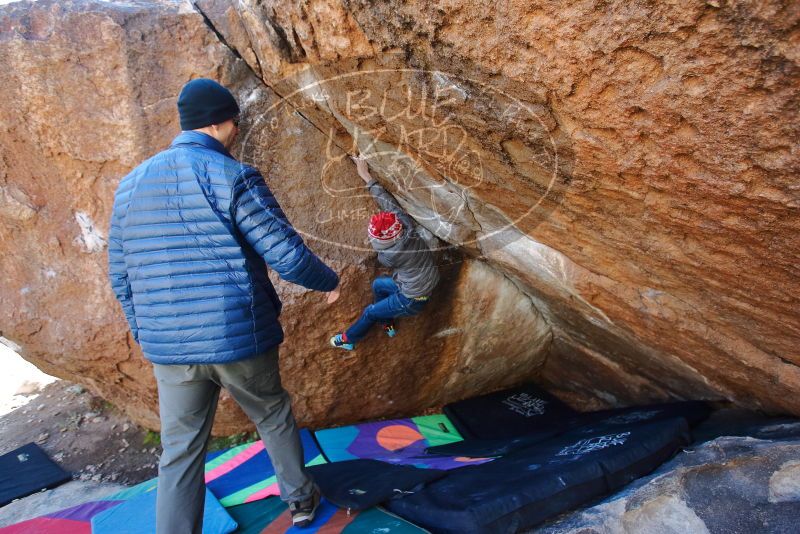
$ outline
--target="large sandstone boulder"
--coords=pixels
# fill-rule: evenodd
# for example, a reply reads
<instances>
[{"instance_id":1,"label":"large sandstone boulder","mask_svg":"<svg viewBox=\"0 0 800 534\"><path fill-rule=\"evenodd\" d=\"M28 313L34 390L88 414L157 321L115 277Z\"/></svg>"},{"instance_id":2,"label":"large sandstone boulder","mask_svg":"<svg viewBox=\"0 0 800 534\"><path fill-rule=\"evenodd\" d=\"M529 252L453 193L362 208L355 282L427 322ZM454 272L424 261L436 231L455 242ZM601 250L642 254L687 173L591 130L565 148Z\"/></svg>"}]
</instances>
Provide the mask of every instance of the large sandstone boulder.
<instances>
[{"instance_id":1,"label":"large sandstone boulder","mask_svg":"<svg viewBox=\"0 0 800 534\"><path fill-rule=\"evenodd\" d=\"M667 397L730 399L742 404L780 412L800 413L800 296L797 267L800 258L798 174L798 10L795 2L572 3L503 2L490 11L478 2L423 3L322 0L307 1L197 0L195 4L260 78L345 151L366 153L383 181L433 233L506 276L525 292L553 329L554 342L538 380L575 404L593 406L646 401Z\"/></svg>"},{"instance_id":2,"label":"large sandstone boulder","mask_svg":"<svg viewBox=\"0 0 800 534\"><path fill-rule=\"evenodd\" d=\"M123 3L45 1L7 5L0 14L0 64L8 76L0 91L5 104L0 114L3 159L0 168L0 203L3 286L0 295L0 328L4 337L19 345L21 354L47 372L85 384L150 428L159 427L153 372L130 335L106 279L106 238L113 193L120 178L143 159L164 148L179 130L175 105L180 86L193 77L214 77L232 88L245 108L245 135L235 153L259 168L307 242L342 275L343 297L334 307L324 304L324 295L280 282L277 287L285 303L282 321L287 334L281 353L284 383L295 399L295 412L303 424L318 425L418 412L486 387L500 387L537 374L552 339L550 329L527 296L510 281L481 261L465 261L456 250L440 251L444 279L436 298L447 305L434 305L422 316L399 323L400 336L388 343L378 333L364 342L355 356L345 362L326 345L330 334L355 319L372 295L368 284L379 271L365 240L366 219L374 208L344 151L328 143L328 138L300 114L269 112L286 107L215 34L188 4L148 2ZM248 427L248 422L229 397L223 396L214 431L225 435ZM325 193L321 180L335 189L359 191L341 195Z\"/></svg>"},{"instance_id":3,"label":"large sandstone boulder","mask_svg":"<svg viewBox=\"0 0 800 534\"><path fill-rule=\"evenodd\" d=\"M182 84L196 76L214 77L234 89L245 110L245 127L235 154L259 167L306 242L342 274L343 298L327 307L323 295L280 283L287 340L282 349L282 372L302 423L318 425L419 412L454 399L533 378L576 406L595 407L676 397L724 399L777 412L800 413L798 242L798 102L797 10L791 2L537 5L513 0L488 11L479 2L427 3L339 1L231 0L101 2L44 0L11 4L0 9L0 63L7 75L1 88L0 239L3 285L0 291L0 331L45 371L84 383L151 428L159 427L152 372L131 338L106 281L106 227L115 188L120 178L140 161L166 146L179 129L174 102ZM346 155L359 152L368 156L375 174L438 241L444 281L424 315L400 323L401 335L389 343L377 332L346 362L325 346L328 335L355 318L370 297L369 282L379 271L363 237L371 205ZM215 433L244 429L247 421L228 398L223 398Z\"/></svg>"}]
</instances>

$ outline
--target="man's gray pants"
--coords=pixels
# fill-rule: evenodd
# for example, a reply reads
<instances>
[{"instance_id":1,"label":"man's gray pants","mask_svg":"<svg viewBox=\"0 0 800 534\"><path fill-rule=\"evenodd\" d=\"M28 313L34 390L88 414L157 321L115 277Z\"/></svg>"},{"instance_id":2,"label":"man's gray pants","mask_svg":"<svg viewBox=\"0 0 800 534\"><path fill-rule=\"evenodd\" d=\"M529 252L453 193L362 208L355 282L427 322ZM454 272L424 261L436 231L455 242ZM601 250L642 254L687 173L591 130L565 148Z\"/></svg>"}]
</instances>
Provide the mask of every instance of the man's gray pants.
<instances>
[{"instance_id":1,"label":"man's gray pants","mask_svg":"<svg viewBox=\"0 0 800 534\"><path fill-rule=\"evenodd\" d=\"M159 466L156 519L158 534L201 534L205 493L204 468L206 451L221 387L226 388L256 426L274 467L282 500L289 502L308 499L313 494L314 486L304 467L303 451L288 395L281 383L278 365L278 347L264 354L250 359L224 364L186 365L153 365L158 386L161 426L161 441L163 449Z\"/></svg>"}]
</instances>

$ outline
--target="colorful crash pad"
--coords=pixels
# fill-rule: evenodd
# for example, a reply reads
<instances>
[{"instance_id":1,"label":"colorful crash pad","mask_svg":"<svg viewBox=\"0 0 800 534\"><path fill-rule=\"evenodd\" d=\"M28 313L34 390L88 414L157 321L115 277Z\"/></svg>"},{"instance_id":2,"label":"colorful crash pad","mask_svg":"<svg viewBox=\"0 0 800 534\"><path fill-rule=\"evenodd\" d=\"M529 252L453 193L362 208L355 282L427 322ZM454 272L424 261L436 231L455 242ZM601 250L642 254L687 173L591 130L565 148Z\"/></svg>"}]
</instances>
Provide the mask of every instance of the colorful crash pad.
<instances>
[{"instance_id":1,"label":"colorful crash pad","mask_svg":"<svg viewBox=\"0 0 800 534\"><path fill-rule=\"evenodd\" d=\"M157 487L132 497L116 506L95 515L91 518L91 533L96 534L146 534L155 532L156 520L156 507ZM203 523L203 534L227 534L236 530L237 524L220 504L210 491L206 490Z\"/></svg>"},{"instance_id":2,"label":"colorful crash pad","mask_svg":"<svg viewBox=\"0 0 800 534\"><path fill-rule=\"evenodd\" d=\"M0 529L0 534L91 534L91 526L90 522L92 517L108 509L118 505L122 501L104 500L89 502L25 521Z\"/></svg>"},{"instance_id":3,"label":"colorful crash pad","mask_svg":"<svg viewBox=\"0 0 800 534\"><path fill-rule=\"evenodd\" d=\"M103 500L122 501L128 500L138 496L152 491L157 488L158 481L157 477L149 480L145 481L104 498Z\"/></svg>"},{"instance_id":4,"label":"colorful crash pad","mask_svg":"<svg viewBox=\"0 0 800 534\"><path fill-rule=\"evenodd\" d=\"M91 519L96 515L120 504L124 501L155 489L157 485L157 479L151 479L96 501L92 501L25 521L0 529L0 533L5 534L91 534Z\"/></svg>"},{"instance_id":5,"label":"colorful crash pad","mask_svg":"<svg viewBox=\"0 0 800 534\"><path fill-rule=\"evenodd\" d=\"M71 479L71 475L51 460L41 448L34 443L30 443L0 456L0 506L3 506L15 500L48 488L55 487Z\"/></svg>"},{"instance_id":6,"label":"colorful crash pad","mask_svg":"<svg viewBox=\"0 0 800 534\"><path fill-rule=\"evenodd\" d=\"M250 503L226 508L230 515L240 525L235 534L397 534L424 534L428 532L380 508L373 508L360 512L350 512L338 508L325 499L322 500L317 516L311 525L302 529L291 526L291 517L286 504L275 496Z\"/></svg>"},{"instance_id":7,"label":"colorful crash pad","mask_svg":"<svg viewBox=\"0 0 800 534\"><path fill-rule=\"evenodd\" d=\"M416 467L446 470L492 461L488 458L479 458L429 455L424 452L427 447L462 441L462 437L445 415L439 414L411 418L364 423L355 425L317 431L315 435L322 451L328 460L332 462L360 459L369 459L402 465L411 465Z\"/></svg>"},{"instance_id":8,"label":"colorful crash pad","mask_svg":"<svg viewBox=\"0 0 800 534\"><path fill-rule=\"evenodd\" d=\"M229 449L208 454L206 458L205 473L206 485L224 507L228 507L251 502L271 496L280 495L274 468L261 440ZM317 465L325 461L311 433L303 428L300 432L306 466Z\"/></svg>"}]
</instances>

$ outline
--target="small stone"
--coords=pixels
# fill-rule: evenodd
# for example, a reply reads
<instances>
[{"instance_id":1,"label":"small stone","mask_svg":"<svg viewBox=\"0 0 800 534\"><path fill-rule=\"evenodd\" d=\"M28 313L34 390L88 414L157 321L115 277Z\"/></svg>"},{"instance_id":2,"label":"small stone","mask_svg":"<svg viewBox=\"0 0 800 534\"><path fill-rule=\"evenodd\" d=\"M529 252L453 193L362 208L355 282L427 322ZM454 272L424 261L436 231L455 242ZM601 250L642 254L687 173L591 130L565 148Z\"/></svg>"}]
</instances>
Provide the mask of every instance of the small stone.
<instances>
[{"instance_id":1,"label":"small stone","mask_svg":"<svg viewBox=\"0 0 800 534\"><path fill-rule=\"evenodd\" d=\"M127 432L129 430L130 426L128 423L125 423L122 428L123 432Z\"/></svg>"},{"instance_id":2,"label":"small stone","mask_svg":"<svg viewBox=\"0 0 800 534\"><path fill-rule=\"evenodd\" d=\"M793 460L785 463L771 475L769 482L769 502L774 503L800 502L800 461Z\"/></svg>"},{"instance_id":3,"label":"small stone","mask_svg":"<svg viewBox=\"0 0 800 534\"><path fill-rule=\"evenodd\" d=\"M71 386L66 389L67 392L70 393L77 395L81 394L85 391L83 387L79 385L76 384Z\"/></svg>"},{"instance_id":4,"label":"small stone","mask_svg":"<svg viewBox=\"0 0 800 534\"><path fill-rule=\"evenodd\" d=\"M39 443L44 443L49 437L49 433L47 432L43 432L36 438L36 442Z\"/></svg>"}]
</instances>

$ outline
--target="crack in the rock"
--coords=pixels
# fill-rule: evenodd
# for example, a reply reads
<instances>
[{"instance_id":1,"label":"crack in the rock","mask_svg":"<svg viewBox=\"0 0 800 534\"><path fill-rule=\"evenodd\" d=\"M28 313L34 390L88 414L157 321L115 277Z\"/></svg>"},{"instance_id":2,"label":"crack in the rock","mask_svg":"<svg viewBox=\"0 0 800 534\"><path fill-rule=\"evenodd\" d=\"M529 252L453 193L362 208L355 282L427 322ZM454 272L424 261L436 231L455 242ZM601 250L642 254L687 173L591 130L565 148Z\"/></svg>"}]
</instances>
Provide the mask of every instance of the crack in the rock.
<instances>
[{"instance_id":1,"label":"crack in the rock","mask_svg":"<svg viewBox=\"0 0 800 534\"><path fill-rule=\"evenodd\" d=\"M470 198L468 194L467 190L462 188L461 190L461 194L466 209L469 213L473 221L478 227L481 234L485 234L485 231L481 223L475 214L475 212L470 203ZM480 239L476 239L476 243L482 254L483 254L483 250L480 243Z\"/></svg>"},{"instance_id":2,"label":"crack in the rock","mask_svg":"<svg viewBox=\"0 0 800 534\"><path fill-rule=\"evenodd\" d=\"M247 64L248 68L252 71L258 80L265 86L270 87L264 82L263 77L264 69L259 56L255 49L252 46L252 41L250 48L251 50L258 69L258 73L255 73L245 59L245 64ZM249 33L248 36L249 39Z\"/></svg>"},{"instance_id":3,"label":"crack in the rock","mask_svg":"<svg viewBox=\"0 0 800 534\"><path fill-rule=\"evenodd\" d=\"M293 105L287 101L287 103L295 108L295 112L313 127L320 132L323 136L331 141L335 146L341 150L346 154L350 155L348 151L344 147L337 143L335 137L331 136L326 133L309 118L298 108Z\"/></svg>"},{"instance_id":4,"label":"crack in the rock","mask_svg":"<svg viewBox=\"0 0 800 534\"><path fill-rule=\"evenodd\" d=\"M556 331L554 326L543 312L539 309L534 300L534 297L529 294L522 288L520 283L503 271L492 266L487 262L485 262L492 270L498 273L511 283L520 293L530 301L530 304L535 311L548 327L548 332L550 335L550 340L544 353L542 362L539 368L544 368L552 351L552 347L556 337L555 333Z\"/></svg>"},{"instance_id":5,"label":"crack in the rock","mask_svg":"<svg viewBox=\"0 0 800 534\"><path fill-rule=\"evenodd\" d=\"M303 114L299 107L294 104L290 101L273 86L268 83L263 77L264 70L257 54L253 48L253 54L258 68L261 74L257 73L253 68L241 55L236 48L229 43L219 31L211 20L197 3L192 2L193 8L202 16L205 23L219 39L220 43L230 50L235 56L242 60L247 67L254 76L263 86L268 88L276 94L280 99L293 108L300 117L317 130L326 138L333 142L335 146L344 152L348 153L346 149L336 141L335 137L329 135L313 121L310 118ZM268 17L271 25L277 24Z\"/></svg>"},{"instance_id":6,"label":"crack in the rock","mask_svg":"<svg viewBox=\"0 0 800 534\"><path fill-rule=\"evenodd\" d=\"M197 3L193 1L191 4L195 11L199 13L203 19L206 25L216 36L221 43L231 51L235 56L243 61L252 72L252 69L235 47L229 44L221 32L217 30L217 29L211 20Z\"/></svg>"}]
</instances>

